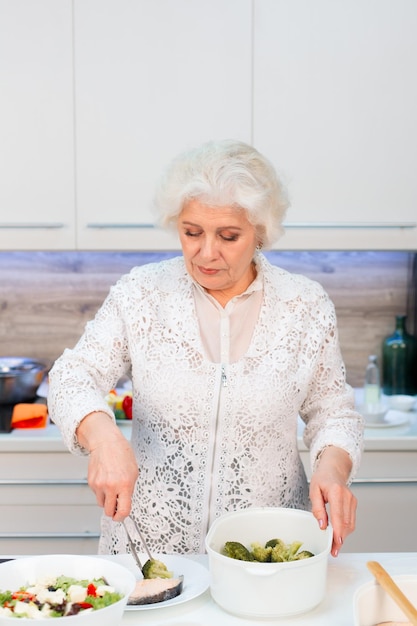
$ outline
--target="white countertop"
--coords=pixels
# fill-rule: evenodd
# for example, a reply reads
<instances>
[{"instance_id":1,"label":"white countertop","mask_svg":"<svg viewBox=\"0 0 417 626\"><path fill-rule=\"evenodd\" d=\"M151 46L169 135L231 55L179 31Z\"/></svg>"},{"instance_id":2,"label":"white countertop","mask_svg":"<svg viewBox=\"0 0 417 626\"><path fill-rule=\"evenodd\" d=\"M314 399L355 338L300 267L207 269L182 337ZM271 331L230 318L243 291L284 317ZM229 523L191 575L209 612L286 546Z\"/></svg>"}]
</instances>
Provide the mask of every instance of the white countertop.
<instances>
[{"instance_id":1,"label":"white countertop","mask_svg":"<svg viewBox=\"0 0 417 626\"><path fill-rule=\"evenodd\" d=\"M184 603L169 607L154 608L150 610L128 611L124 613L121 626L129 624L145 624L149 626L265 626L269 624L279 626L353 626L353 598L356 588L373 579L366 566L368 560L377 560L391 575L410 574L417 574L417 553L341 553L337 558L329 557L326 595L320 605L307 613L289 618L256 620L237 617L225 612L213 601L209 589L196 598ZM197 555L190 557L208 568L208 555Z\"/></svg>"},{"instance_id":2,"label":"white countertop","mask_svg":"<svg viewBox=\"0 0 417 626\"><path fill-rule=\"evenodd\" d=\"M365 450L384 451L384 450L397 451L407 450L412 451L417 450L417 412L414 410L404 414L406 422L398 426L382 427L365 427ZM0 451L11 452L66 451L59 429L53 424L49 424L46 428L38 429L15 429L10 433L0 433ZM302 440L303 423L299 419L298 441L299 449L305 452L306 448ZM125 425L119 425L128 440L130 438L131 426L127 421Z\"/></svg>"},{"instance_id":3,"label":"white countertop","mask_svg":"<svg viewBox=\"0 0 417 626\"><path fill-rule=\"evenodd\" d=\"M45 428L27 429L15 429L8 433L0 433L0 452L39 452L66 451L67 449L62 440L59 429L53 424L48 424Z\"/></svg>"},{"instance_id":4,"label":"white countertop","mask_svg":"<svg viewBox=\"0 0 417 626\"><path fill-rule=\"evenodd\" d=\"M417 412L413 410L409 412L400 414L404 417L404 422L397 426L378 427L366 425L364 435L364 447L365 451L413 451L417 450ZM298 438L299 450L307 450L302 440L302 433L305 425L300 420L298 434ZM396 416L401 412L395 411L388 411L387 415L388 419L392 415Z\"/></svg>"},{"instance_id":5,"label":"white countertop","mask_svg":"<svg viewBox=\"0 0 417 626\"><path fill-rule=\"evenodd\" d=\"M406 574L417 574L417 553L386 553L382 554L368 553L342 553L336 559L329 556L326 596L320 605L308 613L290 618L253 620L240 618L229 614L216 605L208 591L193 601L167 609L156 609L138 614L134 612L126 612L121 624L145 623L149 626L165 624L173 626L264 626L271 624L282 626L306 625L311 626L353 626L353 594L359 586L373 579L366 566L368 560L378 560L391 575ZM207 566L208 556L193 557Z\"/></svg>"}]
</instances>

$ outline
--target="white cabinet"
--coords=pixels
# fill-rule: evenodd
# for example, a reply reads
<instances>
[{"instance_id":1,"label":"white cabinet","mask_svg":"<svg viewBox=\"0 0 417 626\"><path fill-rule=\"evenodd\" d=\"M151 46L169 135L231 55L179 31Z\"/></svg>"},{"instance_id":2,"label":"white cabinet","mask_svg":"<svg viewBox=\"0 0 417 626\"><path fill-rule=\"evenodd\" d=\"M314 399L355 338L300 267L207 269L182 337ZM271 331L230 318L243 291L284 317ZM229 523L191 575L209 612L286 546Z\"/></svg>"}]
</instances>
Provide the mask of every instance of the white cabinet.
<instances>
[{"instance_id":1,"label":"white cabinet","mask_svg":"<svg viewBox=\"0 0 417 626\"><path fill-rule=\"evenodd\" d=\"M352 490L358 501L357 515L355 532L348 536L343 551L352 552L408 552L417 550L417 534L416 530L417 514L417 450L414 443L410 442L413 449L397 450L395 443L390 450L384 443L380 449L368 449L376 443L371 443L364 453L358 474L352 485ZM302 459L308 476L310 476L309 457L302 444L300 444Z\"/></svg>"},{"instance_id":2,"label":"white cabinet","mask_svg":"<svg viewBox=\"0 0 417 626\"><path fill-rule=\"evenodd\" d=\"M231 137L251 141L252 38L252 0L212 0L208 2L182 0L75 0L74 26L75 38L75 89L77 152L76 165L78 229L78 247L84 249L152 249L178 247L177 239L153 228L152 199L156 181L165 166L179 151L211 139Z\"/></svg>"},{"instance_id":3,"label":"white cabinet","mask_svg":"<svg viewBox=\"0 0 417 626\"><path fill-rule=\"evenodd\" d=\"M87 470L88 458L71 455L68 451L49 451L44 449L37 451L16 450L7 452L4 445L0 457L0 554L37 554L60 553L89 554L97 553L102 509L97 504L93 493L87 485ZM31 447L36 448L36 438Z\"/></svg>"},{"instance_id":4,"label":"white cabinet","mask_svg":"<svg viewBox=\"0 0 417 626\"><path fill-rule=\"evenodd\" d=\"M388 451L366 450L358 475L351 488L358 501L356 531L347 539L345 549L351 552L391 551L408 552L417 550L417 535L416 531L417 515L417 450Z\"/></svg>"},{"instance_id":5,"label":"white cabinet","mask_svg":"<svg viewBox=\"0 0 417 626\"><path fill-rule=\"evenodd\" d=\"M342 248L393 248L417 248L417 186L415 182L415 164L417 160L417 82L412 77L417 76L417 3L413 0L352 0L346 3L328 0L254 0L254 145L269 156L287 180L292 206L287 217L287 234L277 246L281 248Z\"/></svg>"},{"instance_id":6,"label":"white cabinet","mask_svg":"<svg viewBox=\"0 0 417 626\"><path fill-rule=\"evenodd\" d=\"M35 432L26 437L24 432L14 431L10 434L0 436L0 554L21 554L64 553L97 554L102 511L87 483L88 457L71 455L65 447L55 426L49 426L45 432ZM414 420L413 435L366 439L362 463L352 489L358 499L357 528L347 539L344 552L404 552L417 551L417 447L415 435L417 424ZM301 429L298 437L300 454L308 476L310 475L309 455L301 439ZM120 427L126 438L130 441L131 429L130 425Z\"/></svg>"},{"instance_id":7,"label":"white cabinet","mask_svg":"<svg viewBox=\"0 0 417 626\"><path fill-rule=\"evenodd\" d=\"M0 0L0 147L0 249L44 249L74 248L75 241L73 107L72 35L72 21L71 0Z\"/></svg>"},{"instance_id":8,"label":"white cabinet","mask_svg":"<svg viewBox=\"0 0 417 626\"><path fill-rule=\"evenodd\" d=\"M209 139L232 137L251 142L271 159L287 182L292 203L288 216L286 236L276 245L281 249L417 249L417 189L414 168L417 158L417 81L417 3L413 0L314 0L199 0L0 0L0 249L179 249L177 238L153 227L152 198L156 180L167 163L180 151Z\"/></svg>"}]
</instances>

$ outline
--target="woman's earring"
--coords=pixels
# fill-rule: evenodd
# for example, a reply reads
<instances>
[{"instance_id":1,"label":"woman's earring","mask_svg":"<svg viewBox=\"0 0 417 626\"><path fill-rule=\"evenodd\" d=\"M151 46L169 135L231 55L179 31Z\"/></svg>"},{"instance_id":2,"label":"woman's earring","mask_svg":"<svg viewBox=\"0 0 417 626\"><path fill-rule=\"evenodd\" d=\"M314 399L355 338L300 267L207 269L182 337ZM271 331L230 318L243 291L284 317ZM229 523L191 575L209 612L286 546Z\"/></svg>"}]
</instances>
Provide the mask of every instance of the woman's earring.
<instances>
[{"instance_id":1,"label":"woman's earring","mask_svg":"<svg viewBox=\"0 0 417 626\"><path fill-rule=\"evenodd\" d=\"M262 248L262 243L258 243L256 247L256 251L260 251Z\"/></svg>"}]
</instances>

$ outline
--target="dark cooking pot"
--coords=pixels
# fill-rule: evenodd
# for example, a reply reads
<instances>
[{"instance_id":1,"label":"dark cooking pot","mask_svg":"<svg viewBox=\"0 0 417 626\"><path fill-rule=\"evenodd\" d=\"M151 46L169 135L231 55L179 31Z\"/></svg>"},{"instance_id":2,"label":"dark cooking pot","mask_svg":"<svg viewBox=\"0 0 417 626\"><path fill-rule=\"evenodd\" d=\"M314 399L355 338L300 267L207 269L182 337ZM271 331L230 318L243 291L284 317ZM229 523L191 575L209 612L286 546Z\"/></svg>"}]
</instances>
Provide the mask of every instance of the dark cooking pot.
<instances>
[{"instance_id":1,"label":"dark cooking pot","mask_svg":"<svg viewBox=\"0 0 417 626\"><path fill-rule=\"evenodd\" d=\"M14 404L33 401L36 397L36 392L44 377L48 369L45 364L25 357L0 357L0 404Z\"/></svg>"}]
</instances>

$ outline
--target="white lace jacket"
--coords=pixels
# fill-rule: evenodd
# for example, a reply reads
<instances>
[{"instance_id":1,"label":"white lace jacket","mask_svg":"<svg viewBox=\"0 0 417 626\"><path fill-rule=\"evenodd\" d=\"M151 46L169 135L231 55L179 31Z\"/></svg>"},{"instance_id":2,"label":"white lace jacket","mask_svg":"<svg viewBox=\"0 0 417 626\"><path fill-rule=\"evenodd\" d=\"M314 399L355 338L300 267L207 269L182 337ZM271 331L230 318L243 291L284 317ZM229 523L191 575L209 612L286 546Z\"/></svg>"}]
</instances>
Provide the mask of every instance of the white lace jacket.
<instances>
[{"instance_id":1,"label":"white lace jacket","mask_svg":"<svg viewBox=\"0 0 417 626\"><path fill-rule=\"evenodd\" d=\"M359 464L363 432L362 418L354 411L353 392L345 383L345 372L339 349L334 307L320 285L302 276L290 274L270 264L262 255L258 255L264 277L263 301L250 346L243 358L227 366L207 361L202 347L192 292L192 282L181 257L136 268L117 282L74 350L68 350L57 360L50 374L49 410L52 419L59 426L68 448L75 453L85 453L76 440L75 429L86 414L99 409L113 416L103 398L126 371L132 376L134 416L132 427L132 445L141 471L133 501L133 514L140 522L152 549L164 553L198 553L204 551L204 539L210 522L225 511L251 506L309 507L307 482L297 448L297 415L306 421L304 440L310 450L312 466L321 450L330 444L346 449L353 460L352 478ZM103 516L100 553L113 553L129 551L122 526Z\"/></svg>"}]
</instances>

